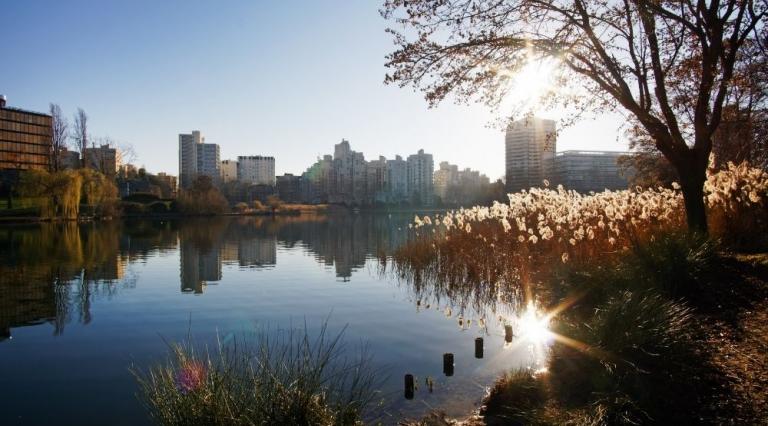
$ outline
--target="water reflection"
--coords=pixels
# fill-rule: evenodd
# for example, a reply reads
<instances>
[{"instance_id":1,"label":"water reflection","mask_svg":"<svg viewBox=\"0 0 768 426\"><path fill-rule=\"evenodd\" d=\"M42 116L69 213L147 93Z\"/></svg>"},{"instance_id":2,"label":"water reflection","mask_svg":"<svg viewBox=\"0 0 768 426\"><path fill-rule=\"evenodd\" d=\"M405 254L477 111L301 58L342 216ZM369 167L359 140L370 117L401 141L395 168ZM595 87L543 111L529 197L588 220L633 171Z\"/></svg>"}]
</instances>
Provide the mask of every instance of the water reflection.
<instances>
[{"instance_id":1,"label":"water reflection","mask_svg":"<svg viewBox=\"0 0 768 426\"><path fill-rule=\"evenodd\" d=\"M70 223L59 224L48 223L0 228L0 341L10 338L12 328L49 323L54 324L54 335L63 333L66 324L74 320L86 325L92 321L92 305L98 299L112 297L124 288L135 286L135 277L126 276L126 269L133 264L139 264L154 256L167 254L179 249L179 288L182 293L204 294L207 286L219 283L223 277L223 266L235 266L242 269L266 269L276 267L278 248L294 249L298 247L334 272L340 281L350 281L354 272L364 267L367 259L389 251L406 240L409 215L365 215L339 214L330 216L220 218L177 221L134 220L84 224Z\"/></svg>"},{"instance_id":2,"label":"water reflection","mask_svg":"<svg viewBox=\"0 0 768 426\"><path fill-rule=\"evenodd\" d=\"M118 281L130 286L133 281L124 279L126 259L117 251L120 235L113 225L106 225L97 232L92 232L85 226L70 223L66 224L48 224L0 229L0 339L11 338L11 328L48 322L54 324L54 335L63 333L65 324L75 316L79 322L86 324L91 323L91 303L95 298L112 296L118 289L114 284Z\"/></svg>"},{"instance_id":3,"label":"water reflection","mask_svg":"<svg viewBox=\"0 0 768 426\"><path fill-rule=\"evenodd\" d=\"M49 398L55 385L76 382L89 398L110 398L94 419L114 418L114 409L121 409L127 424L142 424L141 409L133 397L135 383L125 367L133 362L147 362L164 357L167 349L163 339L178 340L192 332L205 338L247 329L259 320L284 326L292 319L326 317L332 310L336 328L350 325L351 339L366 341L390 380L383 388L384 406L393 421L404 416L419 417L432 406L458 415L472 407L499 372L520 366L542 367L540 346L532 345L515 302L517 295L502 291L503 287L476 287L454 282L441 282L395 273L385 255L409 240L411 214L336 214L294 217L244 217L167 220L132 220L83 224L40 224L0 228L0 340L17 339L0 343L0 375L8 384L0 393L15 409L5 414L35 416L38 411L32 402L44 398L56 404L62 419L78 419L80 413L73 407L68 417L59 411L78 405L66 397ZM77 359L89 367L75 372L60 368L62 359ZM413 376L413 401L403 397L403 376ZM530 322L535 337L540 313ZM505 343L505 324L515 331Z\"/></svg>"}]
</instances>

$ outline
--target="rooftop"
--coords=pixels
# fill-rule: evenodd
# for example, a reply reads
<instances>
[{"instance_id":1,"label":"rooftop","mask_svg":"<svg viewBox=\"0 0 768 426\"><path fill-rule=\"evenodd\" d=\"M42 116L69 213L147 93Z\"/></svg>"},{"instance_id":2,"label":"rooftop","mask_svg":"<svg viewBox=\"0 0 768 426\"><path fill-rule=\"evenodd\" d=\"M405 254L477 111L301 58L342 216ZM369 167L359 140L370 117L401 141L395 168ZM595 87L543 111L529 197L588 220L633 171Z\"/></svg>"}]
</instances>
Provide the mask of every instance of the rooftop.
<instances>
[{"instance_id":1,"label":"rooftop","mask_svg":"<svg viewBox=\"0 0 768 426\"><path fill-rule=\"evenodd\" d=\"M34 111L27 110L19 108L6 106L4 107L0 107L0 109L5 110L24 113L34 115L47 117L51 117L50 115Z\"/></svg>"}]
</instances>

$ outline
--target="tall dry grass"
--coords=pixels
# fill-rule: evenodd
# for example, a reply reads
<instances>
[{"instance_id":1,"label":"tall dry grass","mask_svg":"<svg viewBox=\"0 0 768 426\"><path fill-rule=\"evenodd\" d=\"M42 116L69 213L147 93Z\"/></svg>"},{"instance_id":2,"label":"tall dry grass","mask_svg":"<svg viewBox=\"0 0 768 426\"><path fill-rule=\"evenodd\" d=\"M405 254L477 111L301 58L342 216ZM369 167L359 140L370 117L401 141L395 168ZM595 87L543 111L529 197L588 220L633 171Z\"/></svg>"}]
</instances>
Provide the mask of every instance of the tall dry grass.
<instances>
[{"instance_id":1,"label":"tall dry grass","mask_svg":"<svg viewBox=\"0 0 768 426\"><path fill-rule=\"evenodd\" d=\"M499 420L509 424L680 424L690 418L716 418L731 402L717 399L718 370L709 360L709 351L694 313L698 307L697 293L705 293L717 267L721 247L765 248L768 231L768 172L745 165L728 164L724 170L710 172L704 189L711 237L687 234L683 199L679 187L614 191L585 194L545 187L509 195L509 202L460 210L441 215L414 218L414 238L393 255L394 271L407 280L417 295L434 293L463 306L479 307L509 304L520 307L532 301L552 316L551 329L559 337L550 349L548 373L534 378L528 370L502 378L486 398L486 420Z\"/></svg>"},{"instance_id":2,"label":"tall dry grass","mask_svg":"<svg viewBox=\"0 0 768 426\"><path fill-rule=\"evenodd\" d=\"M683 198L677 184L673 188L637 189L584 194L565 190L561 185L552 190L545 181L545 188L536 188L509 195L509 203L495 203L490 207L479 206L452 211L442 215L416 217L413 226L418 237L393 255L400 273L420 281L427 279L441 283L463 282L511 288L510 284L535 282L539 274L549 272L560 264L600 261L606 263L620 253L652 241L662 235L685 230L685 214ZM709 173L705 189L711 236L738 245L758 245L768 232L768 173L745 164L730 164L723 170Z\"/></svg>"}]
</instances>

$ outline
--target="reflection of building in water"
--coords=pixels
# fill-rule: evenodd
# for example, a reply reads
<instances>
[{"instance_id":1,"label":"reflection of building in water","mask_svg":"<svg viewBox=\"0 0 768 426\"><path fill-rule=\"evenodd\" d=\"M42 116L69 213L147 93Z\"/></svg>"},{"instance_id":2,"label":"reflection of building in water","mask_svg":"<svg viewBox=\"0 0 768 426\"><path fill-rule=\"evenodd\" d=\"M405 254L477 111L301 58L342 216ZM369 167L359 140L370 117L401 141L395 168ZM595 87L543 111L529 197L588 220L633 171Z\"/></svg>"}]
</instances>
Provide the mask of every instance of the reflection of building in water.
<instances>
[{"instance_id":1,"label":"reflection of building in water","mask_svg":"<svg viewBox=\"0 0 768 426\"><path fill-rule=\"evenodd\" d=\"M276 265L277 251L276 236L268 236L254 238L242 239L238 241L238 259L240 267L267 267Z\"/></svg>"},{"instance_id":2,"label":"reflection of building in water","mask_svg":"<svg viewBox=\"0 0 768 426\"><path fill-rule=\"evenodd\" d=\"M219 250L221 258L222 263L226 265L235 264L239 263L239 245L237 241L227 239L222 242Z\"/></svg>"},{"instance_id":3,"label":"reflection of building in water","mask_svg":"<svg viewBox=\"0 0 768 426\"><path fill-rule=\"evenodd\" d=\"M221 267L222 267L221 260L218 249L211 249L204 253L199 247L190 242L182 240L180 246L180 255L181 265L180 269L181 281L181 292L193 292L197 294L202 294L205 286L210 282L217 282L221 280L222 276Z\"/></svg>"},{"instance_id":4,"label":"reflection of building in water","mask_svg":"<svg viewBox=\"0 0 768 426\"><path fill-rule=\"evenodd\" d=\"M11 337L11 328L41 324L50 321L54 321L57 316L57 307L53 284L48 280L35 280L29 279L17 280L11 279L13 271L4 271L1 267L0 272L3 276L0 280L0 342Z\"/></svg>"},{"instance_id":5,"label":"reflection of building in water","mask_svg":"<svg viewBox=\"0 0 768 426\"><path fill-rule=\"evenodd\" d=\"M412 215L359 215L339 213L327 216L319 220L297 219L282 219L276 222L281 225L277 230L277 238L285 247L302 246L319 262L329 267L333 267L338 278L348 281L354 272L364 267L368 259L383 253L389 253L407 240L407 225L412 219Z\"/></svg>"}]
</instances>

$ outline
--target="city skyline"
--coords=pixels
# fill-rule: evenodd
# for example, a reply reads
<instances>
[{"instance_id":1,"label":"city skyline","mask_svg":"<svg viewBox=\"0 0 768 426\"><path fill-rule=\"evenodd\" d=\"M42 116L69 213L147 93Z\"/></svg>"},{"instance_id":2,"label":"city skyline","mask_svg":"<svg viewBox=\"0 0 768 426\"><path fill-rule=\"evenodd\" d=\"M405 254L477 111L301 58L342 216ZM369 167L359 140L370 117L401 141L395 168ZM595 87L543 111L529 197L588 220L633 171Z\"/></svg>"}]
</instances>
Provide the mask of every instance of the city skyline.
<instances>
[{"instance_id":1,"label":"city skyline","mask_svg":"<svg viewBox=\"0 0 768 426\"><path fill-rule=\"evenodd\" d=\"M418 146L434 154L436 161L444 161L481 171L494 180L503 176L504 128L486 126L498 117L481 105L459 106L448 103L429 110L420 94L384 85L384 56L391 48L391 41L384 31L387 23L369 5L347 4L331 15L327 7L306 3L297 10L277 5L230 4L224 8L206 4L140 3L117 5L92 4L87 7L44 2L40 4L16 4L5 6L7 20L0 32L7 39L25 39L23 46L11 43L5 55L15 66L0 69L1 92L9 97L9 105L45 113L49 102L59 103L69 118L79 106L89 114L91 133L133 145L138 155L137 163L151 171L178 174L176 156L178 132L201 128L210 142L222 146L221 159L252 153L276 157L276 174L299 173L323 154L326 146L343 138L351 141L370 159L382 154L389 158ZM559 134L561 149L624 150L623 136L615 130L621 122L614 116L603 116L596 122L586 120ZM184 31L186 21L204 22L194 32ZM540 115L556 119L557 111ZM226 29L221 22L234 22ZM339 22L346 28L339 32Z\"/></svg>"}]
</instances>

